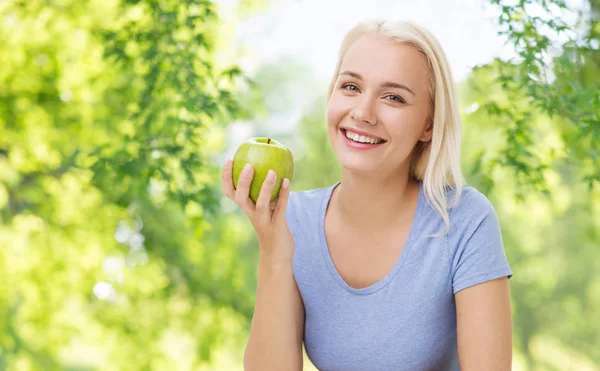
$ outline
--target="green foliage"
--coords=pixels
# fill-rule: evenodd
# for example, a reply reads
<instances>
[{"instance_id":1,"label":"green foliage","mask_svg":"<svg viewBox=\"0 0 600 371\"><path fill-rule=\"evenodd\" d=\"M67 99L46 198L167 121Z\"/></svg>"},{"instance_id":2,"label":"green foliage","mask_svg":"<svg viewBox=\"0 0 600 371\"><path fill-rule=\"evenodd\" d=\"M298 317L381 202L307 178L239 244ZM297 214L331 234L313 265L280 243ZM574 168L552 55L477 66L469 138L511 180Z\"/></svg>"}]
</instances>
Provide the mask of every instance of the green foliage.
<instances>
[{"instance_id":1,"label":"green foliage","mask_svg":"<svg viewBox=\"0 0 600 371\"><path fill-rule=\"evenodd\" d=\"M511 60L496 59L492 63L476 68L461 90L464 104L464 166L471 184L484 191L495 205L502 222L505 247L515 275L511 283L514 313L515 346L518 363L528 370L597 369L594 365L600 364L598 348L600 328L593 319L600 308L598 289L600 282L596 273L600 268L597 263L600 223L600 195L596 186L600 178L600 163L597 155L600 148L600 61L598 57L598 1L589 2L591 12L583 12L578 31L564 22L561 13L570 13L563 1L512 1L492 0L492 4L500 9L499 23L503 28L502 33L514 47L518 57Z\"/></svg>"},{"instance_id":2,"label":"green foliage","mask_svg":"<svg viewBox=\"0 0 600 371\"><path fill-rule=\"evenodd\" d=\"M566 159L565 153L578 145L565 141L561 131L563 120L539 113L533 114L528 123L538 139L532 150L536 157L551 164L539 173L547 187L547 192L538 192L534 186L521 187L523 181L516 178L511 167L499 166L491 167L487 166L505 150L506 142L501 134L505 128L498 125L499 120L495 113L480 107L493 100L503 103L510 99L502 87L493 84L496 74L493 68L481 68L472 74L461 88L461 100L464 104L463 124L464 128L463 166L470 184L483 191L492 201L500 217L505 248L515 276L510 280L514 314L515 349L528 370L543 370L564 369L576 364L585 369L584 365L599 361L599 354L594 344L598 343L600 330L593 320L596 312L600 310L597 291L600 284L596 273L600 267L597 263L599 233L600 193L586 186L582 179L583 169ZM568 361L558 362L561 356ZM545 353L552 349L552 356Z\"/></svg>"},{"instance_id":3,"label":"green foliage","mask_svg":"<svg viewBox=\"0 0 600 371\"><path fill-rule=\"evenodd\" d=\"M566 154L571 162L583 168L582 178L591 186L600 180L600 97L598 93L600 86L600 61L598 57L599 28L596 16L600 2L590 1L591 12L587 13L578 30L564 20L573 14L563 0L523 0L517 1L491 0L491 4L500 10L499 23L502 29L501 33L514 47L518 57L508 60L497 59L491 66L495 73L495 83L499 85L508 99L501 101L490 99L483 106L504 129L505 146L493 161L488 163L489 167L503 166L512 167L521 187L525 185L548 191L547 183L543 179L543 171L553 164L555 158L536 155L535 149L541 138L531 121L538 112L563 120L561 133L568 142L581 144L569 148Z\"/></svg>"},{"instance_id":4,"label":"green foliage","mask_svg":"<svg viewBox=\"0 0 600 371\"><path fill-rule=\"evenodd\" d=\"M240 333L252 311L251 290L246 286L246 269L236 263L238 248L221 248L221 243L239 247L248 236L232 234L218 242L203 238L219 221L232 229L221 232L226 236L237 228L229 215L215 215L220 203L216 180L220 170L209 162L224 146L223 122L241 115L235 96L240 70L237 66L221 68L213 61L214 47L219 25L212 1L3 1L0 7L0 53L3 57L0 74L0 267L3 273L0 288L0 368L17 370L90 369L146 369L187 368L209 360L216 346L230 344L229 334Z\"/></svg>"},{"instance_id":5,"label":"green foliage","mask_svg":"<svg viewBox=\"0 0 600 371\"><path fill-rule=\"evenodd\" d=\"M304 143L297 152L300 158L297 162L297 180L295 183L295 188L301 190L325 187L333 184L341 179L341 167L337 158L334 153L330 144L325 121L325 113L326 97L322 96L316 101L312 110L306 113L299 123L298 129L300 133L299 139Z\"/></svg>"}]
</instances>

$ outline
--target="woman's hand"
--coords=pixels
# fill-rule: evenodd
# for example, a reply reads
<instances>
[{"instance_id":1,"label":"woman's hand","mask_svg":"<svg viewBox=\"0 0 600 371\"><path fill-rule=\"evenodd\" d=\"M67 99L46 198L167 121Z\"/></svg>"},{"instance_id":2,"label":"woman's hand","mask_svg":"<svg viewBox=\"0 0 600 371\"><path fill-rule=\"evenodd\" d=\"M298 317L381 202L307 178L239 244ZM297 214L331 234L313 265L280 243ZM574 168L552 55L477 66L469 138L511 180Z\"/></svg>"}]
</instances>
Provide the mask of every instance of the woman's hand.
<instances>
[{"instance_id":1,"label":"woman's hand","mask_svg":"<svg viewBox=\"0 0 600 371\"><path fill-rule=\"evenodd\" d=\"M271 195L276 182L276 172L270 170L262 186L256 204L250 199L249 194L250 185L254 175L254 170L250 164L246 164L238 181L237 190L234 186L232 172L232 160L228 159L222 168L222 188L224 195L241 207L255 229L259 241L261 258L265 258L270 261L281 259L291 259L294 249L294 241L286 220L286 210L290 192L289 179L284 179L277 199L271 202Z\"/></svg>"}]
</instances>

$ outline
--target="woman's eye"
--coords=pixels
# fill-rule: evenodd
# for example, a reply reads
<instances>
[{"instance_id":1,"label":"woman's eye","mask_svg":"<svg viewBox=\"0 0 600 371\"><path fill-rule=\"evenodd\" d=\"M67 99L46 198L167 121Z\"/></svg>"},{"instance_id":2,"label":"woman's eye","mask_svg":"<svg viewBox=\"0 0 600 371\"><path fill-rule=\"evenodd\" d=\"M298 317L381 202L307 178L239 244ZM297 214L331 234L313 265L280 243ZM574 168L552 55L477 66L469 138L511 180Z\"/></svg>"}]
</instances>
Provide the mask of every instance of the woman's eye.
<instances>
[{"instance_id":1,"label":"woman's eye","mask_svg":"<svg viewBox=\"0 0 600 371\"><path fill-rule=\"evenodd\" d=\"M358 87L356 85L352 84L344 84L342 87L343 89L353 91L358 91Z\"/></svg>"},{"instance_id":2,"label":"woman's eye","mask_svg":"<svg viewBox=\"0 0 600 371\"><path fill-rule=\"evenodd\" d=\"M387 96L388 100L390 100L394 102L401 103L405 103L405 100L401 97L397 95L389 95Z\"/></svg>"}]
</instances>

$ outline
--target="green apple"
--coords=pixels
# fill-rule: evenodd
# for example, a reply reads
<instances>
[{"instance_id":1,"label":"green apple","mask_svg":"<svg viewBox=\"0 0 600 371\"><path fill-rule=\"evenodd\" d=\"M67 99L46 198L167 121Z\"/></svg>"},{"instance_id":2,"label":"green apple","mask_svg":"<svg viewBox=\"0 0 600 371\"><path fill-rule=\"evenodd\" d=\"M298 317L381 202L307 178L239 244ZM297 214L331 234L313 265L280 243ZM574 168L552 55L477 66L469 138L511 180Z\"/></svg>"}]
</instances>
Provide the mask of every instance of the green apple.
<instances>
[{"instance_id":1,"label":"green apple","mask_svg":"<svg viewBox=\"0 0 600 371\"><path fill-rule=\"evenodd\" d=\"M288 178L291 182L293 176L294 166L292 152L282 144L274 139L261 137L253 137L242 143L237 149L233 158L233 182L236 189L240 175L244 167L247 163L251 164L254 170L254 175L251 183L249 197L256 203L262 186L269 170L273 170L277 174L276 183L271 196L271 201L277 198L284 178Z\"/></svg>"}]
</instances>

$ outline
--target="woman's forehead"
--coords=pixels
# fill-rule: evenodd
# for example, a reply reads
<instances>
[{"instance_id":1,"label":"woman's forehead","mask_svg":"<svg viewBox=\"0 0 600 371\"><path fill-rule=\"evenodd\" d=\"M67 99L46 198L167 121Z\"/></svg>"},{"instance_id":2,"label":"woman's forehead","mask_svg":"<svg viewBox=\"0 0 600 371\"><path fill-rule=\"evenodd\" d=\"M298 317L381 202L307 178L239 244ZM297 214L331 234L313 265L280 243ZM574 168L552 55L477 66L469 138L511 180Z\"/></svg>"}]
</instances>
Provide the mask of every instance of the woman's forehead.
<instances>
[{"instance_id":1,"label":"woman's forehead","mask_svg":"<svg viewBox=\"0 0 600 371\"><path fill-rule=\"evenodd\" d=\"M340 66L340 73L347 71L359 74L364 79L369 80L386 79L384 80L397 79L404 80L399 82L418 84L422 83L427 80L428 76L427 63L425 56L412 45L405 43L387 41L375 36L363 36L354 42L346 52Z\"/></svg>"}]
</instances>

